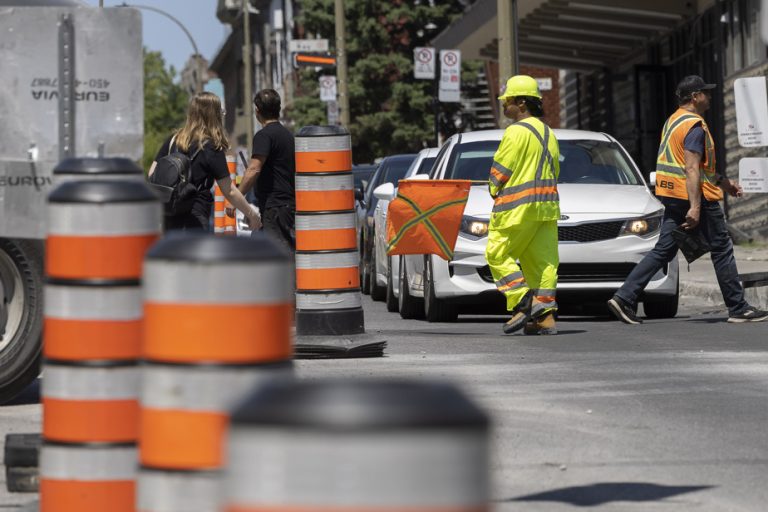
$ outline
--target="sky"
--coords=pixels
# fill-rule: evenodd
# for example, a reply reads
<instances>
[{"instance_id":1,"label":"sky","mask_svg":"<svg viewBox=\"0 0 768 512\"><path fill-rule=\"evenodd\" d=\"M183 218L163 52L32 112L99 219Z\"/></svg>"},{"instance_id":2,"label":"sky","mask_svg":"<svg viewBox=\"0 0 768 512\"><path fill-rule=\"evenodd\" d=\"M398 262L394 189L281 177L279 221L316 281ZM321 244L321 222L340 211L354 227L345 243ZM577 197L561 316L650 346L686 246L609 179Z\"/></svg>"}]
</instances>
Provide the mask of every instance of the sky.
<instances>
[{"instance_id":1,"label":"sky","mask_svg":"<svg viewBox=\"0 0 768 512\"><path fill-rule=\"evenodd\" d=\"M127 5L150 6L166 12L180 21L191 34L201 54L210 62L224 42L228 32L228 26L221 23L216 16L217 0L140 0L134 1L126 0ZM143 43L150 51L160 51L168 65L173 65L178 74L194 51L191 43L182 29L169 18L153 11L140 9L143 22ZM104 0L104 7L112 7L123 4L123 0ZM88 4L98 7L100 0L84 0Z\"/></svg>"}]
</instances>

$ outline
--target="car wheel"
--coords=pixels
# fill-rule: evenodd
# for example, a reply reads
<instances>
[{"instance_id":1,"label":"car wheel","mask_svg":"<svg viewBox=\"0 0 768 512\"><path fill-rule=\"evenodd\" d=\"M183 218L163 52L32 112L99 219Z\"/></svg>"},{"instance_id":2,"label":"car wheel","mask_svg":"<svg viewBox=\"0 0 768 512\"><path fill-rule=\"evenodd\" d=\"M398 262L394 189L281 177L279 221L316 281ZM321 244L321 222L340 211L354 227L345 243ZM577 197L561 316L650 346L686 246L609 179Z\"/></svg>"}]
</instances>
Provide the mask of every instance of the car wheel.
<instances>
[{"instance_id":1,"label":"car wheel","mask_svg":"<svg viewBox=\"0 0 768 512\"><path fill-rule=\"evenodd\" d=\"M43 266L42 243L0 239L0 291L0 324L0 394L0 403L5 402L17 394L38 377L41 357L43 312Z\"/></svg>"},{"instance_id":2,"label":"car wheel","mask_svg":"<svg viewBox=\"0 0 768 512\"><path fill-rule=\"evenodd\" d=\"M399 308L398 298L394 294L392 274L392 270L391 259L393 257L387 256L387 274L386 297L385 301L386 303L387 311L392 312L398 312Z\"/></svg>"},{"instance_id":3,"label":"car wheel","mask_svg":"<svg viewBox=\"0 0 768 512\"><path fill-rule=\"evenodd\" d=\"M424 266L425 273L424 302L424 306L425 316L428 322L455 322L458 316L458 309L455 305L436 297L434 289L434 282L433 271L430 257L426 255Z\"/></svg>"},{"instance_id":4,"label":"car wheel","mask_svg":"<svg viewBox=\"0 0 768 512\"><path fill-rule=\"evenodd\" d=\"M401 257L399 271L399 295L398 299L399 311L401 318L406 319L412 319L423 318L424 311L423 304L423 300L416 297L411 296L408 288L407 279L407 275L405 258Z\"/></svg>"},{"instance_id":5,"label":"car wheel","mask_svg":"<svg viewBox=\"0 0 768 512\"><path fill-rule=\"evenodd\" d=\"M377 282L377 270L376 272L377 264L376 260L375 247L371 259L369 277L370 275L370 284L369 286L371 298L376 301L384 301L386 294L386 290L384 286L380 286Z\"/></svg>"},{"instance_id":6,"label":"car wheel","mask_svg":"<svg viewBox=\"0 0 768 512\"><path fill-rule=\"evenodd\" d=\"M643 305L644 312L646 317L652 319L659 319L672 318L676 316L678 310L679 296L679 282L675 295L667 296L657 296L648 300L644 300Z\"/></svg>"}]
</instances>

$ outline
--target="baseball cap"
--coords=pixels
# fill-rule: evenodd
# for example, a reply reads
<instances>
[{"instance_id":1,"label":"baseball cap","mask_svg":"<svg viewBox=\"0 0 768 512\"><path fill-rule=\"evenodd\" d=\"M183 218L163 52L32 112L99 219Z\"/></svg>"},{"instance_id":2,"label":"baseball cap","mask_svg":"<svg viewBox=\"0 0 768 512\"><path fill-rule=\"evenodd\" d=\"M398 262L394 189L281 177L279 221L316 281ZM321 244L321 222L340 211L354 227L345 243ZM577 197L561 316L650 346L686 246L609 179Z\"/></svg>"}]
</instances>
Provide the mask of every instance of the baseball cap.
<instances>
[{"instance_id":1,"label":"baseball cap","mask_svg":"<svg viewBox=\"0 0 768 512\"><path fill-rule=\"evenodd\" d=\"M704 82L703 78L697 75L690 75L683 78L678 84L676 94L680 99L690 97L695 92L705 90L710 90L716 88L717 84L709 84Z\"/></svg>"}]
</instances>

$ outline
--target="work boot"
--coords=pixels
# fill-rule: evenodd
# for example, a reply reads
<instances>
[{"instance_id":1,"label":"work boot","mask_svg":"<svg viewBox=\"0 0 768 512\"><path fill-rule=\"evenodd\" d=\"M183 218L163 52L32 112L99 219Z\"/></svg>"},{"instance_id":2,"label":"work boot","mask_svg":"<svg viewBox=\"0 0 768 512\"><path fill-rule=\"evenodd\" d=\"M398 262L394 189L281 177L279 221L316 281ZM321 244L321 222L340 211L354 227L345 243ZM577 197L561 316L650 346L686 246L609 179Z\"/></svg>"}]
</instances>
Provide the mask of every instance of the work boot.
<instances>
[{"instance_id":1,"label":"work boot","mask_svg":"<svg viewBox=\"0 0 768 512\"><path fill-rule=\"evenodd\" d=\"M533 300L533 291L529 290L518 304L512 311L513 315L504 325L503 328L504 333L510 334L523 328L528 320L530 319Z\"/></svg>"},{"instance_id":2,"label":"work boot","mask_svg":"<svg viewBox=\"0 0 768 512\"><path fill-rule=\"evenodd\" d=\"M555 315L553 312L549 312L539 317L530 319L525 325L523 333L527 335L553 335L557 334L557 329L555 319Z\"/></svg>"}]
</instances>

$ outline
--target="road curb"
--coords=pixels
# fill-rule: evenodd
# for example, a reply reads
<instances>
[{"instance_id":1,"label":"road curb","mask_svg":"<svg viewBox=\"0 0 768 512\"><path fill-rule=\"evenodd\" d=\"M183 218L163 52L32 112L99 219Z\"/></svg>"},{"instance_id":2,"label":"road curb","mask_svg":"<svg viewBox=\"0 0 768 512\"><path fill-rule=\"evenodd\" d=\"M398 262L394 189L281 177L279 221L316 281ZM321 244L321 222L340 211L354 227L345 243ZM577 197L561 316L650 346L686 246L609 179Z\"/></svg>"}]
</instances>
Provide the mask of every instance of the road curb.
<instances>
[{"instance_id":1,"label":"road curb","mask_svg":"<svg viewBox=\"0 0 768 512\"><path fill-rule=\"evenodd\" d=\"M680 281L680 293L681 297L693 297L704 301L707 305L718 306L722 306L725 310L722 294L716 282L710 284L701 282L687 282ZM753 287L745 289L745 297L748 303L753 306L763 310L768 309L768 287L763 286L761 287Z\"/></svg>"}]
</instances>

